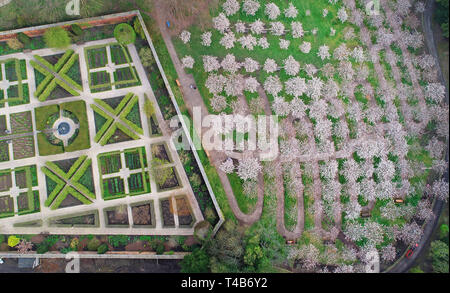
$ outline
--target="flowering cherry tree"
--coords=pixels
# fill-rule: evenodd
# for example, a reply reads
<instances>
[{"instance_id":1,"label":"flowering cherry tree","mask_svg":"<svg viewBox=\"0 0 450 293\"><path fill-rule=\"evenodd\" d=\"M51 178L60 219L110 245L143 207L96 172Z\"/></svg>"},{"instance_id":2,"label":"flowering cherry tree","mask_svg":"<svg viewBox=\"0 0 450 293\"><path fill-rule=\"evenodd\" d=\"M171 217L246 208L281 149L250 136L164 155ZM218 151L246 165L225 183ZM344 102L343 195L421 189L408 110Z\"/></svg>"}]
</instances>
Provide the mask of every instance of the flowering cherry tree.
<instances>
[{"instance_id":1,"label":"flowering cherry tree","mask_svg":"<svg viewBox=\"0 0 450 293\"><path fill-rule=\"evenodd\" d=\"M266 92L270 94L275 96L281 91L283 87L281 82L278 76L274 75L270 75L265 81L264 84L264 88Z\"/></svg>"},{"instance_id":2,"label":"flowering cherry tree","mask_svg":"<svg viewBox=\"0 0 450 293\"><path fill-rule=\"evenodd\" d=\"M243 66L247 72L251 73L256 71L259 70L260 66L258 62L255 60L249 57L246 57L244 61Z\"/></svg>"},{"instance_id":3,"label":"flowering cherry tree","mask_svg":"<svg viewBox=\"0 0 450 293\"><path fill-rule=\"evenodd\" d=\"M248 157L249 158L244 158L240 160L237 168L237 175L243 180L255 179L261 171L262 167L259 162L256 158Z\"/></svg>"},{"instance_id":4,"label":"flowering cherry tree","mask_svg":"<svg viewBox=\"0 0 450 293\"><path fill-rule=\"evenodd\" d=\"M250 31L255 34L259 35L265 32L265 27L263 22L259 19L256 20L250 24Z\"/></svg>"},{"instance_id":5,"label":"flowering cherry tree","mask_svg":"<svg viewBox=\"0 0 450 293\"><path fill-rule=\"evenodd\" d=\"M280 47L280 49L287 50L290 44L290 41L285 39L280 39L279 45Z\"/></svg>"},{"instance_id":6,"label":"flowering cherry tree","mask_svg":"<svg viewBox=\"0 0 450 293\"><path fill-rule=\"evenodd\" d=\"M298 11L295 6L291 3L289 3L289 7L284 10L284 14L286 18L296 18L298 14Z\"/></svg>"},{"instance_id":7,"label":"flowering cherry tree","mask_svg":"<svg viewBox=\"0 0 450 293\"><path fill-rule=\"evenodd\" d=\"M264 64L263 69L268 73L273 73L278 70L278 66L275 60L270 58L267 58Z\"/></svg>"},{"instance_id":8,"label":"flowering cherry tree","mask_svg":"<svg viewBox=\"0 0 450 293\"><path fill-rule=\"evenodd\" d=\"M292 77L294 78L291 78L285 82L285 90L288 95L291 95L295 97L299 97L303 95L306 92L307 88L306 83L304 78L296 77Z\"/></svg>"},{"instance_id":9,"label":"flowering cherry tree","mask_svg":"<svg viewBox=\"0 0 450 293\"><path fill-rule=\"evenodd\" d=\"M218 16L213 18L212 20L214 28L222 33L229 29L230 23L228 19L224 13L220 13Z\"/></svg>"},{"instance_id":10,"label":"flowering cherry tree","mask_svg":"<svg viewBox=\"0 0 450 293\"><path fill-rule=\"evenodd\" d=\"M260 7L260 3L258 1L252 0L246 0L243 2L242 9L247 15L251 15L252 16L256 14Z\"/></svg>"},{"instance_id":11,"label":"flowering cherry tree","mask_svg":"<svg viewBox=\"0 0 450 293\"><path fill-rule=\"evenodd\" d=\"M348 19L348 15L345 8L343 7L342 7L338 10L337 15L338 19L343 23Z\"/></svg>"},{"instance_id":12,"label":"flowering cherry tree","mask_svg":"<svg viewBox=\"0 0 450 293\"><path fill-rule=\"evenodd\" d=\"M220 112L224 110L227 106L227 102L225 97L221 95L215 95L210 101L211 106L214 111L216 112Z\"/></svg>"},{"instance_id":13,"label":"flowering cherry tree","mask_svg":"<svg viewBox=\"0 0 450 293\"><path fill-rule=\"evenodd\" d=\"M300 69L300 63L294 59L295 58L291 55L289 56L284 61L284 68L287 74L291 76L293 76L297 75Z\"/></svg>"},{"instance_id":14,"label":"flowering cherry tree","mask_svg":"<svg viewBox=\"0 0 450 293\"><path fill-rule=\"evenodd\" d=\"M180 35L180 38L184 44L186 44L190 41L191 33L189 31L183 30Z\"/></svg>"},{"instance_id":15,"label":"flowering cherry tree","mask_svg":"<svg viewBox=\"0 0 450 293\"><path fill-rule=\"evenodd\" d=\"M270 20L275 20L280 14L281 13L279 8L275 3L271 2L271 3L266 4L265 9L265 13Z\"/></svg>"},{"instance_id":16,"label":"flowering cherry tree","mask_svg":"<svg viewBox=\"0 0 450 293\"><path fill-rule=\"evenodd\" d=\"M184 68L188 68L192 69L194 65L195 61L192 56L186 56L181 59L182 65Z\"/></svg>"},{"instance_id":17,"label":"flowering cherry tree","mask_svg":"<svg viewBox=\"0 0 450 293\"><path fill-rule=\"evenodd\" d=\"M319 51L318 51L317 55L323 60L330 58L329 47L327 45L323 45L319 47Z\"/></svg>"},{"instance_id":18,"label":"flowering cherry tree","mask_svg":"<svg viewBox=\"0 0 450 293\"><path fill-rule=\"evenodd\" d=\"M218 57L206 55L202 57L204 69L205 72L209 72L216 71L220 69L220 64L217 58Z\"/></svg>"},{"instance_id":19,"label":"flowering cherry tree","mask_svg":"<svg viewBox=\"0 0 450 293\"><path fill-rule=\"evenodd\" d=\"M233 172L234 172L235 168L234 163L233 165L233 160L230 158L228 158L220 165L219 169L225 173L229 174Z\"/></svg>"},{"instance_id":20,"label":"flowering cherry tree","mask_svg":"<svg viewBox=\"0 0 450 293\"><path fill-rule=\"evenodd\" d=\"M236 12L238 12L240 8L240 5L238 1L236 0L227 0L223 3L222 7L226 15L229 16L236 14Z\"/></svg>"},{"instance_id":21,"label":"flowering cherry tree","mask_svg":"<svg viewBox=\"0 0 450 293\"><path fill-rule=\"evenodd\" d=\"M201 36L202 42L200 43L204 46L209 47L211 45L212 39L211 41L212 33L212 32L207 31L209 32L204 32Z\"/></svg>"},{"instance_id":22,"label":"flowering cherry tree","mask_svg":"<svg viewBox=\"0 0 450 293\"><path fill-rule=\"evenodd\" d=\"M299 48L302 52L306 54L310 52L311 48L311 43L309 42L304 41L299 47Z\"/></svg>"},{"instance_id":23,"label":"flowering cherry tree","mask_svg":"<svg viewBox=\"0 0 450 293\"><path fill-rule=\"evenodd\" d=\"M224 49L230 49L234 47L234 43L236 42L236 38L234 33L232 32L225 32L219 43L223 46L226 48Z\"/></svg>"}]
</instances>

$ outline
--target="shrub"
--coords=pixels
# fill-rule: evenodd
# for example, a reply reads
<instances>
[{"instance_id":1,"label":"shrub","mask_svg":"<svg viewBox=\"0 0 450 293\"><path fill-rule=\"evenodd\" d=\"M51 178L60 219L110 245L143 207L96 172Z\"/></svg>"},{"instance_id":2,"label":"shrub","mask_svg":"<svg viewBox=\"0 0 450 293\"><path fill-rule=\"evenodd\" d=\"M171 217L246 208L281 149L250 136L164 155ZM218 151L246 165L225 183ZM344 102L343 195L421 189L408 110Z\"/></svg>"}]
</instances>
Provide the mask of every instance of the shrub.
<instances>
[{"instance_id":1,"label":"shrub","mask_svg":"<svg viewBox=\"0 0 450 293\"><path fill-rule=\"evenodd\" d=\"M11 38L13 39L8 39L7 42L8 47L14 50L18 50L24 47L24 45L16 38Z\"/></svg>"},{"instance_id":2,"label":"shrub","mask_svg":"<svg viewBox=\"0 0 450 293\"><path fill-rule=\"evenodd\" d=\"M114 247L117 247L127 245L129 241L130 240L128 236L124 235L112 235L114 236L109 236L108 239L109 243Z\"/></svg>"},{"instance_id":3,"label":"shrub","mask_svg":"<svg viewBox=\"0 0 450 293\"><path fill-rule=\"evenodd\" d=\"M155 112L155 109L153 104L152 101L151 102L145 94L146 99L145 100L144 107L144 111L147 117L149 117L149 118L153 116Z\"/></svg>"},{"instance_id":4,"label":"shrub","mask_svg":"<svg viewBox=\"0 0 450 293\"><path fill-rule=\"evenodd\" d=\"M114 36L119 44L124 45L126 45L134 43L136 39L136 33L133 28L129 24L125 23L121 23L116 26L114 30Z\"/></svg>"},{"instance_id":5,"label":"shrub","mask_svg":"<svg viewBox=\"0 0 450 293\"><path fill-rule=\"evenodd\" d=\"M4 244L5 238L6 237L2 234L0 234L0 246L3 242Z\"/></svg>"},{"instance_id":6,"label":"shrub","mask_svg":"<svg viewBox=\"0 0 450 293\"><path fill-rule=\"evenodd\" d=\"M184 258L180 263L182 273L208 273L210 264L209 257L204 250L198 249L197 249L191 254L187 254Z\"/></svg>"},{"instance_id":7,"label":"shrub","mask_svg":"<svg viewBox=\"0 0 450 293\"><path fill-rule=\"evenodd\" d=\"M88 243L87 247L89 251L94 251L98 250L98 249L101 245L101 244L100 240L96 238L92 238Z\"/></svg>"},{"instance_id":8,"label":"shrub","mask_svg":"<svg viewBox=\"0 0 450 293\"><path fill-rule=\"evenodd\" d=\"M9 236L8 239L8 246L13 247L17 245L20 241L20 238L19 238L15 236Z\"/></svg>"},{"instance_id":9,"label":"shrub","mask_svg":"<svg viewBox=\"0 0 450 293\"><path fill-rule=\"evenodd\" d=\"M83 35L83 31L81 27L77 24L72 24L71 26L71 30L76 36L80 36Z\"/></svg>"},{"instance_id":10,"label":"shrub","mask_svg":"<svg viewBox=\"0 0 450 293\"><path fill-rule=\"evenodd\" d=\"M437 273L448 273L449 271L449 249L448 245L444 242L437 240L432 242L431 243L431 249L430 254L432 259L432 263L433 271Z\"/></svg>"},{"instance_id":11,"label":"shrub","mask_svg":"<svg viewBox=\"0 0 450 293\"><path fill-rule=\"evenodd\" d=\"M139 57L141 60L142 65L145 67L151 67L155 62L155 60L150 48L148 47L144 47L140 49L139 53Z\"/></svg>"},{"instance_id":12,"label":"shrub","mask_svg":"<svg viewBox=\"0 0 450 293\"><path fill-rule=\"evenodd\" d=\"M17 34L17 38L22 44L27 45L31 43L31 38L27 35L21 32Z\"/></svg>"},{"instance_id":13,"label":"shrub","mask_svg":"<svg viewBox=\"0 0 450 293\"><path fill-rule=\"evenodd\" d=\"M109 249L107 244L105 243L103 244L102 244L98 247L97 252L98 254L102 254L106 253Z\"/></svg>"},{"instance_id":14,"label":"shrub","mask_svg":"<svg viewBox=\"0 0 450 293\"><path fill-rule=\"evenodd\" d=\"M36 253L41 254L43 254L47 252L47 250L48 252L50 247L45 243L43 243L37 247Z\"/></svg>"},{"instance_id":15,"label":"shrub","mask_svg":"<svg viewBox=\"0 0 450 293\"><path fill-rule=\"evenodd\" d=\"M142 27L138 17L137 16L134 20L133 25L135 31L139 36L141 39L145 39L146 38L145 33Z\"/></svg>"},{"instance_id":16,"label":"shrub","mask_svg":"<svg viewBox=\"0 0 450 293\"><path fill-rule=\"evenodd\" d=\"M48 29L47 29L45 33L44 34L44 40L48 48L53 48L62 49L66 48L70 45L71 41L68 32L61 27L53 27Z\"/></svg>"},{"instance_id":17,"label":"shrub","mask_svg":"<svg viewBox=\"0 0 450 293\"><path fill-rule=\"evenodd\" d=\"M155 250L156 254L158 254L159 255L164 253L165 248L162 242L159 242L156 246Z\"/></svg>"},{"instance_id":18,"label":"shrub","mask_svg":"<svg viewBox=\"0 0 450 293\"><path fill-rule=\"evenodd\" d=\"M79 241L79 239L77 238L73 238L71 241L70 245L70 249L75 251L76 250L78 249Z\"/></svg>"}]
</instances>

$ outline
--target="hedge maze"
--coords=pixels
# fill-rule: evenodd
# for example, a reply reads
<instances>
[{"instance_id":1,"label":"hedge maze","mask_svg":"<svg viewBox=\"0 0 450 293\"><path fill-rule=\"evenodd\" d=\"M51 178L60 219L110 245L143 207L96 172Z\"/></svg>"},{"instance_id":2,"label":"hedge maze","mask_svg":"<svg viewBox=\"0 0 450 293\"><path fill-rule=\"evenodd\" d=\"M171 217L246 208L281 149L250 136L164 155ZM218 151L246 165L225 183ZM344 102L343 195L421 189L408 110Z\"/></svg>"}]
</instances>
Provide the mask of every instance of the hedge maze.
<instances>
[{"instance_id":1,"label":"hedge maze","mask_svg":"<svg viewBox=\"0 0 450 293\"><path fill-rule=\"evenodd\" d=\"M0 108L5 107L6 102L9 107L14 106L25 104L29 103L29 89L27 81L27 76L26 61L14 58L10 58L5 60L0 60Z\"/></svg>"},{"instance_id":2,"label":"hedge maze","mask_svg":"<svg viewBox=\"0 0 450 293\"><path fill-rule=\"evenodd\" d=\"M94 192L89 189L84 183L83 185L81 179L91 167L91 160L86 156L80 156L73 164L67 172L63 170L56 163L49 161L46 164L41 170L46 175L48 196L45 205L53 210L59 208L62 203L67 199L74 198L82 204L91 204L96 197ZM76 203L72 205L77 205L80 203Z\"/></svg>"},{"instance_id":3,"label":"hedge maze","mask_svg":"<svg viewBox=\"0 0 450 293\"><path fill-rule=\"evenodd\" d=\"M88 74L89 86L92 93L100 92L115 89L137 86L141 85L140 79L132 62L131 57L127 48L116 43L114 44L93 46L85 48L86 65L88 70Z\"/></svg>"},{"instance_id":4,"label":"hedge maze","mask_svg":"<svg viewBox=\"0 0 450 293\"><path fill-rule=\"evenodd\" d=\"M76 82L67 74L72 67L78 62L78 54L75 54L73 50L69 50L53 65L44 58L38 55L34 55L35 60L31 60L30 63L35 70L36 78L36 89L35 96L42 102L47 100L51 95L58 85L73 96L78 96L81 94L78 92L83 90L82 86ZM45 77L38 80L39 73Z\"/></svg>"},{"instance_id":5,"label":"hedge maze","mask_svg":"<svg viewBox=\"0 0 450 293\"><path fill-rule=\"evenodd\" d=\"M120 100L119 104L115 108L112 103L108 104L106 100L95 99L95 104L91 104L91 107L97 115L96 124L99 128L94 139L94 141L102 145L129 140L139 140L141 135L143 135L143 131L140 118L138 97L132 93L128 93L124 98ZM100 118L98 116L102 117L103 123L98 126L97 122Z\"/></svg>"}]
</instances>

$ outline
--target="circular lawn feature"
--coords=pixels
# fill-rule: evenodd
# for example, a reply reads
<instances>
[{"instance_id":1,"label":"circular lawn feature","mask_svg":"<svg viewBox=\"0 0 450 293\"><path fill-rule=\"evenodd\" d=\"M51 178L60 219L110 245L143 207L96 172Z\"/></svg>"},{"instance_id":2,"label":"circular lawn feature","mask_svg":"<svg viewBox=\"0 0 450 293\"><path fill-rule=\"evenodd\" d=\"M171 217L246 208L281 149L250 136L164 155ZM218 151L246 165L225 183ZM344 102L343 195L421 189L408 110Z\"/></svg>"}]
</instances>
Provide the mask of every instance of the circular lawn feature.
<instances>
[{"instance_id":1,"label":"circular lawn feature","mask_svg":"<svg viewBox=\"0 0 450 293\"><path fill-rule=\"evenodd\" d=\"M114 30L114 36L120 45L127 45L135 42L136 38L136 33L133 28L133 27L126 23L121 23L116 26Z\"/></svg>"},{"instance_id":2,"label":"circular lawn feature","mask_svg":"<svg viewBox=\"0 0 450 293\"><path fill-rule=\"evenodd\" d=\"M70 126L67 122L63 122L59 124L57 130L60 135L65 135L69 133L70 131Z\"/></svg>"}]
</instances>

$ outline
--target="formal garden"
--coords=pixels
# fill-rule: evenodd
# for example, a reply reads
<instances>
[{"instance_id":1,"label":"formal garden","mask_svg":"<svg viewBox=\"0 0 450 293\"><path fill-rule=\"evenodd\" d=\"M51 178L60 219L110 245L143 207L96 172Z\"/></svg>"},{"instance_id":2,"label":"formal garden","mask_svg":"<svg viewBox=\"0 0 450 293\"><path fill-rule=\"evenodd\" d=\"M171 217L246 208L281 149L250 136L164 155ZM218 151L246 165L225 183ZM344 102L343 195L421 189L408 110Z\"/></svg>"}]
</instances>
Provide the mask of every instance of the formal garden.
<instances>
[{"instance_id":1,"label":"formal garden","mask_svg":"<svg viewBox=\"0 0 450 293\"><path fill-rule=\"evenodd\" d=\"M208 216L209 228L220 221L207 189L200 200L190 183L193 172L184 167L167 131L159 126L167 124L167 111L174 115L175 109L162 78L162 68L158 67L136 14L130 13L103 23L84 21L47 26L41 34L32 34L34 27L13 33L7 41L0 41L0 87L0 246L0 251L36 251L41 254L49 250L70 251L89 251L104 253L109 250L154 251L161 253L168 251L190 251L200 243L194 236L194 226ZM198 168L195 172L196 181L203 180ZM163 91L167 95L163 101L158 99ZM39 235L43 231L50 232L51 236ZM148 57L152 60L149 71Z\"/></svg>"}]
</instances>

